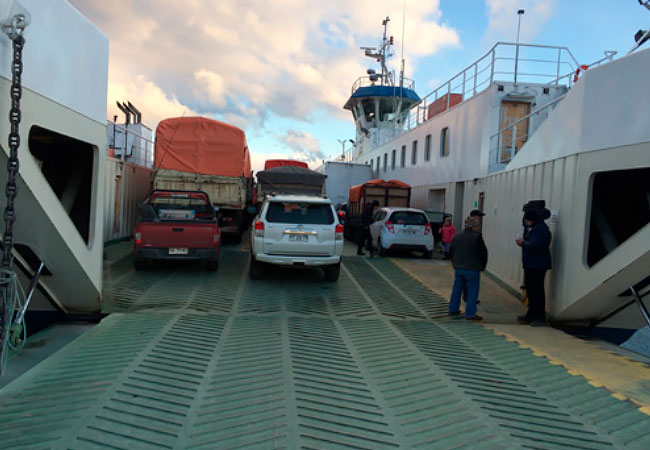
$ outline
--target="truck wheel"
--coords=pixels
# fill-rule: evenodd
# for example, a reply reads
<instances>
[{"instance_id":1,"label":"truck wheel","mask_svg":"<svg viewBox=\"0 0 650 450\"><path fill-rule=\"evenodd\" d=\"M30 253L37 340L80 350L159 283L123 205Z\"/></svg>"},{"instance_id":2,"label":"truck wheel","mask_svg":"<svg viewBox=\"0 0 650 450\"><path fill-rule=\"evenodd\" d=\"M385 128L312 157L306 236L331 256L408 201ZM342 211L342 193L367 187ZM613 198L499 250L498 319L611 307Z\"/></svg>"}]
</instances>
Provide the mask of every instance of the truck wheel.
<instances>
[{"instance_id":1,"label":"truck wheel","mask_svg":"<svg viewBox=\"0 0 650 450\"><path fill-rule=\"evenodd\" d=\"M333 265L324 267L325 281L331 282L335 282L338 280L340 273L340 263Z\"/></svg>"},{"instance_id":2,"label":"truck wheel","mask_svg":"<svg viewBox=\"0 0 650 450\"><path fill-rule=\"evenodd\" d=\"M252 257L251 259L250 268L249 274L251 279L256 280L261 278L263 273L263 265Z\"/></svg>"},{"instance_id":3,"label":"truck wheel","mask_svg":"<svg viewBox=\"0 0 650 450\"><path fill-rule=\"evenodd\" d=\"M146 270L147 266L147 261L143 259L135 259L134 262L134 267L136 271Z\"/></svg>"},{"instance_id":4,"label":"truck wheel","mask_svg":"<svg viewBox=\"0 0 650 450\"><path fill-rule=\"evenodd\" d=\"M387 253L387 250L383 248L381 241L381 238L378 238L377 247L378 255L382 257L385 257Z\"/></svg>"},{"instance_id":5,"label":"truck wheel","mask_svg":"<svg viewBox=\"0 0 650 450\"><path fill-rule=\"evenodd\" d=\"M217 260L208 260L206 266L208 271L215 271L217 270L219 265L219 261Z\"/></svg>"}]
</instances>

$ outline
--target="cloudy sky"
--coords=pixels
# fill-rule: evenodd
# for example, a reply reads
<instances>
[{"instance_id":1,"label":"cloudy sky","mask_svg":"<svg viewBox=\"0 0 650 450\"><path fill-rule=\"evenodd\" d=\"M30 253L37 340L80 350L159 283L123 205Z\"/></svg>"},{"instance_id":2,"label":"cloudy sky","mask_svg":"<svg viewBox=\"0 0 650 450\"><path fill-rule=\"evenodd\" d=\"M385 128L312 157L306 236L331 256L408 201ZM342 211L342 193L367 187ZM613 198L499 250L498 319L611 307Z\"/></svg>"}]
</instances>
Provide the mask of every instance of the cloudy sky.
<instances>
[{"instance_id":1,"label":"cloudy sky","mask_svg":"<svg viewBox=\"0 0 650 450\"><path fill-rule=\"evenodd\" d=\"M358 47L378 45L383 17L390 16L389 33L395 37L393 66L398 65L403 45L408 77L416 80L416 90L421 97L481 56L497 41L515 41L518 7L527 10L522 19L521 42L568 46L580 62L591 63L602 56L602 50L616 50L623 54L633 45L632 34L650 23L650 14L632 0L243 0L69 0L110 38L110 52L107 118L120 114L114 101L131 101L143 114L143 123L154 129L159 120L169 117L202 115L237 125L246 131L255 170L259 170L267 158L293 158L307 161L313 166L340 153L339 139L354 139L355 132L350 113L342 109L355 79L374 63L363 56Z\"/></svg>"}]
</instances>

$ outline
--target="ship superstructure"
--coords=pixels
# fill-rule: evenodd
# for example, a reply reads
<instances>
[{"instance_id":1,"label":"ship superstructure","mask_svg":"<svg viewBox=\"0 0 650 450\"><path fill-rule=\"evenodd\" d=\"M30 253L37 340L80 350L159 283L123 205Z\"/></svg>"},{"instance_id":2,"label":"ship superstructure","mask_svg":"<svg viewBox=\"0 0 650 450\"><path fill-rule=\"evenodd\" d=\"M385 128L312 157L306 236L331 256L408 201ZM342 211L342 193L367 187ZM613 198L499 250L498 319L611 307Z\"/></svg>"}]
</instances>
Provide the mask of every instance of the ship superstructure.
<instances>
[{"instance_id":1,"label":"ship superstructure","mask_svg":"<svg viewBox=\"0 0 650 450\"><path fill-rule=\"evenodd\" d=\"M643 69L650 64L650 50L641 50L614 60L612 51L591 65L581 64L567 47L499 42L482 57L397 116L383 116L377 126L362 129L356 113L357 137L351 160L370 165L376 178L399 179L412 185L412 206L451 214L457 229L472 208L485 212L483 234L490 250L489 271L517 291L522 283L521 254L514 241L521 230L521 207L530 200L544 200L552 215L549 221L554 237L552 247L554 266L549 282L548 311L555 320L579 320L600 321L634 299L632 287L638 292L647 289L650 261L650 119L646 107L650 98ZM365 107L355 91L344 107L355 111ZM645 325L637 309L631 327Z\"/></svg>"}]
</instances>

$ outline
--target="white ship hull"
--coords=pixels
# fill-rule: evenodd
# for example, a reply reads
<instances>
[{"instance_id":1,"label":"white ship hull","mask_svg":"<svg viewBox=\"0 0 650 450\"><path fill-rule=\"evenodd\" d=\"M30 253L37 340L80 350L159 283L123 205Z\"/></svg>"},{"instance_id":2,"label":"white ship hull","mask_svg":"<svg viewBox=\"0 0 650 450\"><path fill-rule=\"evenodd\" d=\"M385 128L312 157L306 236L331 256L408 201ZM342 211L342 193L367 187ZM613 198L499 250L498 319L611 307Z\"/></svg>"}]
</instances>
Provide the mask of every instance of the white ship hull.
<instances>
[{"instance_id":1,"label":"white ship hull","mask_svg":"<svg viewBox=\"0 0 650 450\"><path fill-rule=\"evenodd\" d=\"M543 199L554 216L548 221L553 235L552 250L554 267L547 278L547 311L557 321L599 320L630 300L621 293L650 276L650 223L621 240L614 237L618 224L601 220L595 204L594 181L597 174L621 171L620 177L650 169L650 91L647 87L647 69L650 65L650 50L644 50L590 69L568 92L560 85L503 82L495 81L482 92L452 108L426 120L417 115L421 123L379 146L376 134L360 141L352 161L372 164L375 177L400 179L412 185L412 207L453 213L457 229L472 209L479 208L485 212L483 233L490 252L488 270L518 292L523 280L520 249L514 243L516 236L522 233L522 206L530 200ZM532 102L532 112L549 103L554 105L530 117L526 141L509 163L501 162L503 144L494 138L501 128L500 117L503 100ZM445 127L449 134L449 156L441 156L439 137ZM431 135L430 159L424 157L426 136ZM413 141L418 141L416 163L411 164ZM594 247L607 247L603 255L594 257ZM650 206L641 202L636 205L644 215ZM406 146L406 161L403 168L400 152ZM595 230L603 236L589 238ZM612 186L612 195L618 195L617 187ZM397 155L393 166L393 150Z\"/></svg>"}]
</instances>

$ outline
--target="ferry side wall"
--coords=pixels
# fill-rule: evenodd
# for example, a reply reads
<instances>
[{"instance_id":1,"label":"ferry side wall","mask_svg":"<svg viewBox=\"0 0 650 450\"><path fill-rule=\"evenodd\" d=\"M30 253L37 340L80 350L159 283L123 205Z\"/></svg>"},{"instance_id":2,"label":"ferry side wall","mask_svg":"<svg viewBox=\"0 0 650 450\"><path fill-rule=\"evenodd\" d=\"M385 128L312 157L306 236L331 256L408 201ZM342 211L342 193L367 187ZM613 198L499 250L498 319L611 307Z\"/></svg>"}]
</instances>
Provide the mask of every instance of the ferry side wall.
<instances>
[{"instance_id":1,"label":"ferry side wall","mask_svg":"<svg viewBox=\"0 0 650 450\"><path fill-rule=\"evenodd\" d=\"M106 161L105 184L105 210L103 227L104 231L104 242L107 243L132 237L137 217L137 204L143 201L152 189L153 170L142 166L126 162L122 162L118 159L108 157Z\"/></svg>"}]
</instances>

